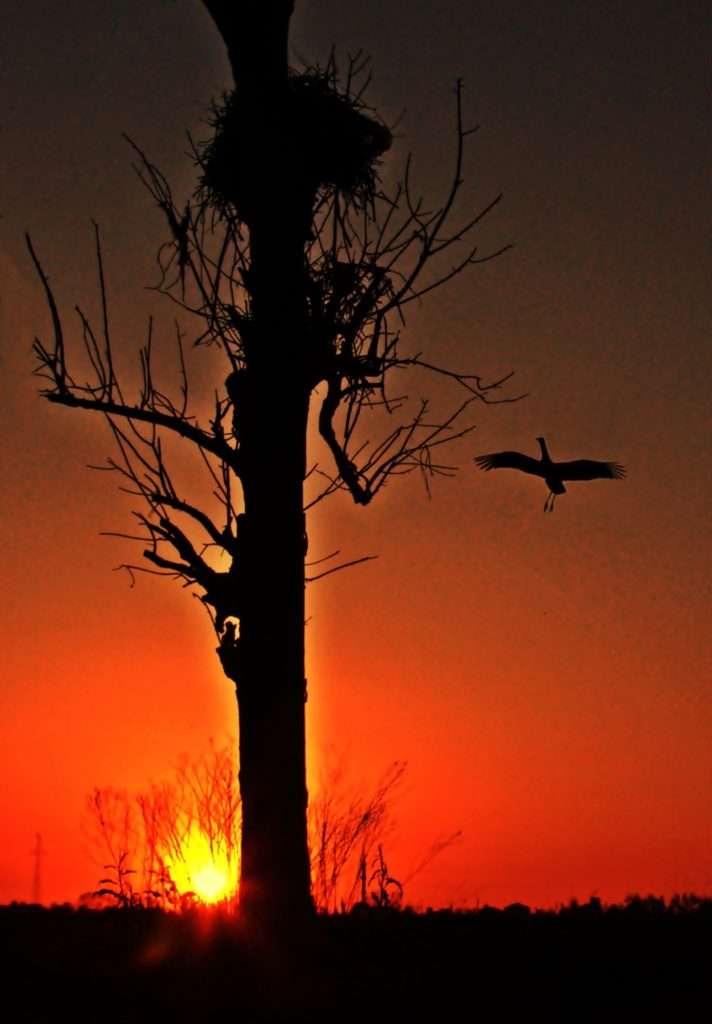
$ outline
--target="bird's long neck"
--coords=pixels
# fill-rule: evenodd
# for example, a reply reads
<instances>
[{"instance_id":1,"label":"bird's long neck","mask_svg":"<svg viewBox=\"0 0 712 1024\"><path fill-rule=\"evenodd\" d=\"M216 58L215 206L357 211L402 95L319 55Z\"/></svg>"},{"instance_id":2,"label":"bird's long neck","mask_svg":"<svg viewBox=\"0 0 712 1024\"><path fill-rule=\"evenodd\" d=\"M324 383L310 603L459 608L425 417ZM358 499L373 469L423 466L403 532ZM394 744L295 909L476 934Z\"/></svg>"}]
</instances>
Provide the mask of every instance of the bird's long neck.
<instances>
[{"instance_id":1,"label":"bird's long neck","mask_svg":"<svg viewBox=\"0 0 712 1024\"><path fill-rule=\"evenodd\" d=\"M537 438L541 449L542 461L549 462L551 461L549 453L547 447L546 442L544 438Z\"/></svg>"}]
</instances>

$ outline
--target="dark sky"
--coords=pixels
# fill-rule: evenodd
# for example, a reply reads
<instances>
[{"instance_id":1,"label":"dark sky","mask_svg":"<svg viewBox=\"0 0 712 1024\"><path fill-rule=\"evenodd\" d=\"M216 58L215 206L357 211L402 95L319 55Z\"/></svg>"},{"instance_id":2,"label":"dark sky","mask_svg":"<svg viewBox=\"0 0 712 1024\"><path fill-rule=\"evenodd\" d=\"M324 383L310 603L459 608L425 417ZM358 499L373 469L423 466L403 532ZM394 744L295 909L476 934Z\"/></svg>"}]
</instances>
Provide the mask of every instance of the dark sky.
<instances>
[{"instance_id":1,"label":"dark sky","mask_svg":"<svg viewBox=\"0 0 712 1024\"><path fill-rule=\"evenodd\" d=\"M370 779L395 758L410 762L394 855L403 876L435 837L462 827L464 840L412 886L412 899L550 902L580 895L712 888L712 675L710 668L712 449L710 318L710 14L703 3L497 3L298 2L291 40L294 63L362 50L372 56L372 100L399 135L383 174L393 181L409 149L424 193L435 198L448 183L453 145L453 84L463 78L467 117L481 128L472 139L459 216L504 193L481 233L483 251L513 241L514 249L410 310L408 343L447 364L493 377L516 370L509 394L529 393L524 402L475 411L476 432L451 452L461 474L436 485L430 502L415 478L392 485L370 509L355 509L340 495L309 529L324 550L379 554L378 560L310 590L310 750L314 773L329 749L343 751L355 779ZM4 572L2 740L0 899L28 896L33 833L46 835L48 895L69 898L94 881L77 839L83 796L94 784L139 785L232 727L231 699L218 673L207 624L185 594L149 579L132 591L112 567L127 557L125 548L96 534L124 526L130 506L105 477L82 468L110 452L101 424L39 403L30 354L32 336L47 332L47 318L21 239L30 230L68 311L94 289L91 217L102 225L119 350L129 365L150 308L169 325L173 314L148 293L162 224L132 172L124 131L141 144L183 194L192 186L185 131L200 137L211 97L229 85L228 66L213 26L197 2L49 3L5 4L0 52L0 270ZM511 448L535 454L535 437L544 434L555 457L613 458L629 467L626 481L572 485L551 517L543 514L544 485L517 474L480 474L471 463L474 454ZM444 390L418 378L411 388L445 402Z\"/></svg>"}]
</instances>

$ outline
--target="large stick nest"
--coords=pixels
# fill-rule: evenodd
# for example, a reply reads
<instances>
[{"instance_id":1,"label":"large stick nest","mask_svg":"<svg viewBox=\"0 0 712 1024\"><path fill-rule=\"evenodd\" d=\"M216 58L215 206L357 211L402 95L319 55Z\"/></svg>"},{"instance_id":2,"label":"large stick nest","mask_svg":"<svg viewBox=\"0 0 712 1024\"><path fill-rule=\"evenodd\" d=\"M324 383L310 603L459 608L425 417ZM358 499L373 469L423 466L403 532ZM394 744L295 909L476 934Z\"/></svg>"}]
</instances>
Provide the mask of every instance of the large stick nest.
<instances>
[{"instance_id":1,"label":"large stick nest","mask_svg":"<svg viewBox=\"0 0 712 1024\"><path fill-rule=\"evenodd\" d=\"M247 221L268 182L273 189L275 168L265 177L261 154L250 151L256 142L268 148L271 158L278 160L277 175L279 187L294 190L310 207L318 191L322 189L340 191L357 203L368 201L375 193L379 159L392 143L391 132L351 88L351 77L345 89L340 88L335 64L331 61L326 69L314 68L289 74L284 116L270 111L245 111L239 92L224 94L223 103L214 105L212 118L213 136L197 150L202 173L199 190L205 200L223 212L231 211ZM279 132L280 139L269 137L269 131ZM252 126L252 139L246 126Z\"/></svg>"}]
</instances>

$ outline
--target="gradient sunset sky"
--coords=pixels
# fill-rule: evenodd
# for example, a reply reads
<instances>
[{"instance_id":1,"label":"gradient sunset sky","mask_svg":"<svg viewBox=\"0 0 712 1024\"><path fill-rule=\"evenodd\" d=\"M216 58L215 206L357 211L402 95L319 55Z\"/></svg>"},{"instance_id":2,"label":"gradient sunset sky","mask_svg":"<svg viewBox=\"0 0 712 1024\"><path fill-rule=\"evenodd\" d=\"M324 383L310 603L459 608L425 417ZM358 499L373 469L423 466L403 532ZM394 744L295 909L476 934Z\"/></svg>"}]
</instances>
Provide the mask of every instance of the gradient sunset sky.
<instances>
[{"instance_id":1,"label":"gradient sunset sky","mask_svg":"<svg viewBox=\"0 0 712 1024\"><path fill-rule=\"evenodd\" d=\"M365 510L338 494L309 523L310 554L378 555L378 559L315 584L308 591L309 756L312 779L336 760L364 790L396 759L409 764L386 857L413 904L554 904L573 898L619 899L634 892L712 891L712 339L710 331L710 24L702 2L532 2L297 0L291 40L293 63L361 50L372 56L371 101L397 132L383 175L394 181L409 150L418 187L435 201L450 180L455 79L464 79L466 118L481 128L470 140L460 217L505 193L481 230L483 251L513 242L514 249L411 307L404 341L432 359L492 379L517 371L502 397L528 393L522 402L473 409L476 430L448 453L459 475L435 481L429 501L417 476L395 481ZM74 899L97 880L80 829L85 796L95 784L135 788L170 774L182 752L196 753L235 730L234 696L219 667L209 620L197 602L172 582L141 577L133 590L114 567L136 555L127 543L98 534L128 528L131 503L113 477L84 468L111 455L111 441L100 419L40 401L30 350L33 335L49 335L49 319L22 240L29 230L70 320L75 301L96 308L91 218L101 225L117 347L125 367L133 367L149 311L169 337L175 310L149 291L164 224L133 173L125 132L160 166L181 196L194 181L184 132L203 138L210 100L231 83L218 33L197 0L125 0L120 4L40 1L5 5L0 53L0 322L3 596L0 707L0 902L31 898L34 833L44 838L43 899ZM597 457L626 464L627 480L573 484L548 516L543 482L514 472L481 473L472 456L510 448L533 454L543 434L555 459ZM460 828L464 837L409 883L407 878L434 842ZM458 394L419 376L407 388L444 409ZM223 371L198 351L194 386L208 395Z\"/></svg>"}]
</instances>

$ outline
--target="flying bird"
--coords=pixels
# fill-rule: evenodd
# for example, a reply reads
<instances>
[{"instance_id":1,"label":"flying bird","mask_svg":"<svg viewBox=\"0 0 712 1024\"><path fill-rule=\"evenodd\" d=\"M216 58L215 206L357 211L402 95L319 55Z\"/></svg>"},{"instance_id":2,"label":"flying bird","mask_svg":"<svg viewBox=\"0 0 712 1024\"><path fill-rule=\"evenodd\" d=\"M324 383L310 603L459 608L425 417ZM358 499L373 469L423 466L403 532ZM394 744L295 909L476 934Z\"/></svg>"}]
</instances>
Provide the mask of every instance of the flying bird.
<instances>
[{"instance_id":1,"label":"flying bird","mask_svg":"<svg viewBox=\"0 0 712 1024\"><path fill-rule=\"evenodd\" d=\"M544 438L536 438L541 448L541 459L536 459L518 452L509 451L477 456L474 460L480 468L487 471L498 468L507 468L516 469L543 478L550 489L544 507L544 511L553 511L556 496L567 492L563 481L572 481L598 479L622 479L625 475L625 468L618 463L589 460L577 460L566 462L555 462L551 460Z\"/></svg>"}]
</instances>

